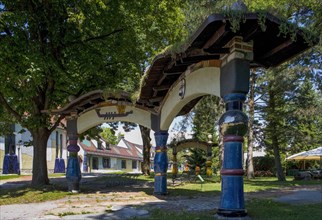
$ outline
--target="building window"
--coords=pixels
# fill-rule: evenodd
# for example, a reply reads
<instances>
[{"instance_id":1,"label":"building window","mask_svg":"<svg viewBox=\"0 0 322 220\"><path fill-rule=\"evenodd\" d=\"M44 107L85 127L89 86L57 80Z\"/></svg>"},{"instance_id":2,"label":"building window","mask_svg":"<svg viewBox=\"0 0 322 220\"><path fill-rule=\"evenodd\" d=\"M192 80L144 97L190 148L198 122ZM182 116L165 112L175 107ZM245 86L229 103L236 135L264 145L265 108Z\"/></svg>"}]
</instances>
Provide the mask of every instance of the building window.
<instances>
[{"instance_id":1,"label":"building window","mask_svg":"<svg viewBox=\"0 0 322 220\"><path fill-rule=\"evenodd\" d=\"M132 169L137 169L137 161L133 160L132 163Z\"/></svg>"},{"instance_id":2,"label":"building window","mask_svg":"<svg viewBox=\"0 0 322 220\"><path fill-rule=\"evenodd\" d=\"M97 147L98 149L102 149L102 143L99 139L97 142Z\"/></svg>"},{"instance_id":3,"label":"building window","mask_svg":"<svg viewBox=\"0 0 322 220\"><path fill-rule=\"evenodd\" d=\"M103 168L111 168L110 162L110 158L104 158L103 161Z\"/></svg>"},{"instance_id":4,"label":"building window","mask_svg":"<svg viewBox=\"0 0 322 220\"><path fill-rule=\"evenodd\" d=\"M122 160L121 163L121 167L122 169L126 169L126 160Z\"/></svg>"}]
</instances>

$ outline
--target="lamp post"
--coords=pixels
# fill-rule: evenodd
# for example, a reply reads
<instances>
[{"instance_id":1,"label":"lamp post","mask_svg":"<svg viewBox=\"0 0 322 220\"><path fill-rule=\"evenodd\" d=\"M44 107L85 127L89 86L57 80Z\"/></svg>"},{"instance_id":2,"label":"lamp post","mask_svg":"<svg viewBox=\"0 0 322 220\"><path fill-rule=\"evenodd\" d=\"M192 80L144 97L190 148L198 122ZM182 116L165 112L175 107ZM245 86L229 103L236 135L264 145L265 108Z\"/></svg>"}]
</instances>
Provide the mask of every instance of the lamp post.
<instances>
[{"instance_id":1,"label":"lamp post","mask_svg":"<svg viewBox=\"0 0 322 220\"><path fill-rule=\"evenodd\" d=\"M17 153L18 159L18 175L19 175L21 174L22 164L21 148L23 145L21 139L17 144L17 148L18 154Z\"/></svg>"},{"instance_id":2,"label":"lamp post","mask_svg":"<svg viewBox=\"0 0 322 220\"><path fill-rule=\"evenodd\" d=\"M211 170L212 162L212 144L213 144L212 140L213 136L210 134L207 135L208 139L207 144L208 142L207 150L207 154L206 169L206 173L207 177L211 177L212 175L212 168Z\"/></svg>"}]
</instances>

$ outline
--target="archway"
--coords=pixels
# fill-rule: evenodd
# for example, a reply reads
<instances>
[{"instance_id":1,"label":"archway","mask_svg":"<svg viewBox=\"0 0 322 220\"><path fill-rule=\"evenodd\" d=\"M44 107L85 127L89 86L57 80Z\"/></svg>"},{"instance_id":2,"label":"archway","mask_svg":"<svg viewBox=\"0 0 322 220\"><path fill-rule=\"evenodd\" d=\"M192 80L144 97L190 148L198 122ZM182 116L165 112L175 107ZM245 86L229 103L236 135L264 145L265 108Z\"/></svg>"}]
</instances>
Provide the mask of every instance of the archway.
<instances>
[{"instance_id":1,"label":"archway","mask_svg":"<svg viewBox=\"0 0 322 220\"><path fill-rule=\"evenodd\" d=\"M217 211L219 215L229 217L233 216L238 217L247 215L244 203L242 157L242 143L247 130L247 117L243 111L243 104L248 93L250 68L263 67L274 67L309 48L305 40L304 32L295 30L294 35L280 35L280 20L269 14L257 13L245 13L237 31L232 29L231 25L237 19L221 14L213 14L206 20L179 53L167 53L159 55L155 58L143 79L139 99L132 102L127 98L120 96L102 99L100 94L92 93L93 97L88 97L91 101L87 100L82 104L80 99L79 105L69 106L70 111L65 112L61 110L56 114L65 114L67 118L67 124L69 140L68 150L70 154L67 169L67 177L70 190L78 190L79 186L80 174L76 158L78 150L77 141L78 132L98 123L102 118L91 121L98 112L104 115L102 119L116 120L118 116L135 122L140 121L154 130L156 142L155 169L155 178L154 193L163 195L167 194L167 166L168 162L166 144L168 136L168 127L175 116L184 114L190 111L203 95L210 94L222 97L226 105L226 110L219 122L224 144L224 156L223 167L221 171L222 179L222 194L220 207ZM126 106L126 112L115 111L116 106ZM99 106L99 103L105 101L111 106ZM137 119L131 117L134 113L138 115ZM265 32L260 26L265 23ZM84 117L78 122L77 117Z\"/></svg>"},{"instance_id":2,"label":"archway","mask_svg":"<svg viewBox=\"0 0 322 220\"><path fill-rule=\"evenodd\" d=\"M172 157L173 164L172 173L174 177L176 177L178 173L178 162L177 153L186 149L195 148L201 149L205 151L206 153L207 158L206 165L206 174L209 178L212 174L212 170L211 167L212 163L211 158L212 160L212 143L210 139L209 142L206 142L193 139L188 139L180 141L174 143L172 147L172 151L173 159Z\"/></svg>"}]
</instances>

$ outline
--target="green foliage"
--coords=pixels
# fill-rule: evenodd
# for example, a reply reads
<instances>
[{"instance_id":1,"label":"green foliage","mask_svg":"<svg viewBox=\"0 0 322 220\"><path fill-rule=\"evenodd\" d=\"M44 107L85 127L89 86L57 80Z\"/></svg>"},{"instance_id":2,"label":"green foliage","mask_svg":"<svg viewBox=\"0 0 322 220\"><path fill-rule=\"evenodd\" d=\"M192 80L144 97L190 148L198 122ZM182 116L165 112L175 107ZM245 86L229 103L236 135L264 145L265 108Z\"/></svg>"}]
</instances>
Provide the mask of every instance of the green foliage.
<instances>
[{"instance_id":1,"label":"green foliage","mask_svg":"<svg viewBox=\"0 0 322 220\"><path fill-rule=\"evenodd\" d=\"M90 141L91 139L98 140L100 139L100 135L103 131L102 127L98 126L91 128L81 134L80 135L79 137L81 141L85 139Z\"/></svg>"},{"instance_id":2,"label":"green foliage","mask_svg":"<svg viewBox=\"0 0 322 220\"><path fill-rule=\"evenodd\" d=\"M213 135L213 139L211 141L215 142L215 145L218 145L217 133L216 124L219 119L219 118L223 112L223 105L219 97L211 96L204 96L193 109L193 122L192 120L193 125L192 129L194 132L193 137L199 140L206 141L208 141L208 134Z\"/></svg>"},{"instance_id":3,"label":"green foliage","mask_svg":"<svg viewBox=\"0 0 322 220\"><path fill-rule=\"evenodd\" d=\"M193 137L199 140L207 142L210 141L212 142L212 162L213 162L212 166L215 170L219 170L221 166L219 159L219 148L218 150L219 143L219 139L217 129L217 123L220 117L224 111L224 106L219 97L211 96L204 96L193 109L192 129L194 133ZM208 135L213 135L211 140L208 139Z\"/></svg>"},{"instance_id":4,"label":"green foliage","mask_svg":"<svg viewBox=\"0 0 322 220\"><path fill-rule=\"evenodd\" d=\"M270 156L267 155L263 157L254 157L253 159L254 169L257 171L271 171L271 173L275 173L274 165L275 163L274 158Z\"/></svg>"},{"instance_id":5,"label":"green foliage","mask_svg":"<svg viewBox=\"0 0 322 220\"><path fill-rule=\"evenodd\" d=\"M115 136L115 131L110 128L106 127L104 127L102 133L101 131L100 136L104 139L108 141L108 143L115 145L116 145L118 140L117 136Z\"/></svg>"},{"instance_id":6,"label":"green foliage","mask_svg":"<svg viewBox=\"0 0 322 220\"><path fill-rule=\"evenodd\" d=\"M192 170L194 171L197 166L200 167L201 171L201 172L205 172L206 153L204 150L197 148L192 148L188 151L190 151L190 154L186 157L187 159L188 167Z\"/></svg>"},{"instance_id":7,"label":"green foliage","mask_svg":"<svg viewBox=\"0 0 322 220\"><path fill-rule=\"evenodd\" d=\"M27 128L50 127L50 118L40 114L42 110L54 109L66 103L68 95L74 95L78 96L94 89L117 88L133 91L138 87L137 82L149 61L157 52L161 48L170 44L178 39L182 32L181 24L184 18L179 7L181 1L102 1L79 1L47 2L38 1L31 2L22 0L20 1L1 1L0 30L1 34L0 55L0 81L5 82L0 91L2 104L7 103L6 110Z\"/></svg>"},{"instance_id":8,"label":"green foliage","mask_svg":"<svg viewBox=\"0 0 322 220\"><path fill-rule=\"evenodd\" d=\"M152 58L162 48L171 44L179 39L183 32L182 26L184 18L180 8L181 0L149 1L142 0L130 1L108 1L104 0L88 1L77 1L71 0L57 1L1 0L0 6L0 80L3 84L0 88L0 113L6 112L0 115L0 121L19 123L31 132L36 150L34 160L39 167L33 167L34 173L33 184L48 184L45 155L45 151L40 152L39 148L46 148L47 140L50 134L61 121L64 116L54 117L43 113L44 110L51 110L66 105L70 94L77 97L90 91L98 89L120 89L133 92L138 88L139 79Z\"/></svg>"},{"instance_id":9,"label":"green foliage","mask_svg":"<svg viewBox=\"0 0 322 220\"><path fill-rule=\"evenodd\" d=\"M315 74L321 70L314 70L311 65L315 66L316 59L308 61L299 56L294 62L284 64L279 67L267 71L261 70L256 71L258 75L256 96L259 97L255 107L256 115L261 123L260 132L257 132L257 137L260 137L261 143L270 152L274 152L275 160L275 166L279 179L283 174L281 158L285 156L286 151L293 153L314 148L321 144L321 130L322 126L321 122L322 118L321 109L321 95L317 90L318 84L315 80Z\"/></svg>"}]
</instances>

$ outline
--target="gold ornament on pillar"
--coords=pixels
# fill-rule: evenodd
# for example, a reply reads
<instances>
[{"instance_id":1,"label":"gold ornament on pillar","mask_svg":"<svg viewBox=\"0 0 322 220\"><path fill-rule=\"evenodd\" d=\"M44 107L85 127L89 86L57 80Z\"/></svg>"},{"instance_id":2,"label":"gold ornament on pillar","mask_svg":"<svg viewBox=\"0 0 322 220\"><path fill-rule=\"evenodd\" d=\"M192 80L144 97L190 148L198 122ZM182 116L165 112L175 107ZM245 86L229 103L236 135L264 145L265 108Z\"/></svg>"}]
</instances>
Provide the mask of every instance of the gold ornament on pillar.
<instances>
[{"instance_id":1,"label":"gold ornament on pillar","mask_svg":"<svg viewBox=\"0 0 322 220\"><path fill-rule=\"evenodd\" d=\"M172 172L173 176L176 176L178 174L178 170L177 155L175 154L173 154L173 161Z\"/></svg>"},{"instance_id":2,"label":"gold ornament on pillar","mask_svg":"<svg viewBox=\"0 0 322 220\"><path fill-rule=\"evenodd\" d=\"M206 162L206 173L207 177L211 177L212 176L212 172L211 165L212 165L211 158L210 159L208 158Z\"/></svg>"},{"instance_id":3,"label":"gold ornament on pillar","mask_svg":"<svg viewBox=\"0 0 322 220\"><path fill-rule=\"evenodd\" d=\"M126 109L126 106L124 105L118 105L116 106L117 108L118 114L124 114Z\"/></svg>"}]
</instances>

